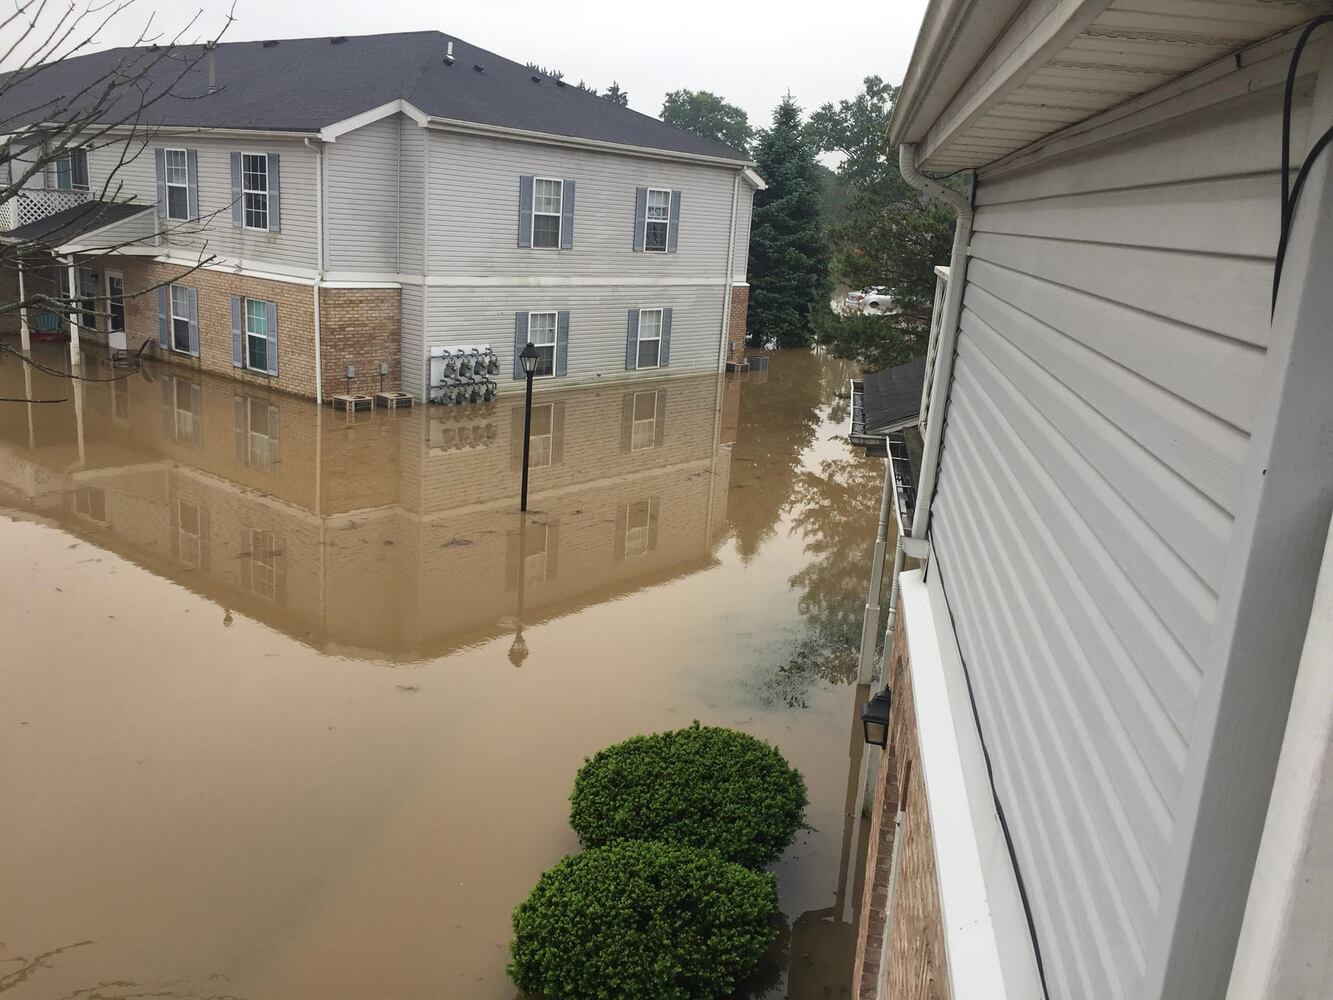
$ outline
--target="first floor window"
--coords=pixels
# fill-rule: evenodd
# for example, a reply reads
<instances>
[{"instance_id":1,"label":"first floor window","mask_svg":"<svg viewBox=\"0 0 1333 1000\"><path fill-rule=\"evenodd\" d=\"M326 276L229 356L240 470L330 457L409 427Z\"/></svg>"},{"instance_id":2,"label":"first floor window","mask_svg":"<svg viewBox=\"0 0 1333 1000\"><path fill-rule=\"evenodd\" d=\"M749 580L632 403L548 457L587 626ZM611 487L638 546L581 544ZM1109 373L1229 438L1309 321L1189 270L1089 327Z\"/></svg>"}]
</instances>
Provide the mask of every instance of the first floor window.
<instances>
[{"instance_id":1,"label":"first floor window","mask_svg":"<svg viewBox=\"0 0 1333 1000\"><path fill-rule=\"evenodd\" d=\"M189 220L189 177L187 159L187 151L183 149L166 149L163 156L167 200L166 213L169 220Z\"/></svg>"},{"instance_id":2,"label":"first floor window","mask_svg":"<svg viewBox=\"0 0 1333 1000\"><path fill-rule=\"evenodd\" d=\"M172 348L176 351L187 354L191 353L190 332L190 289L179 285L170 285L170 291Z\"/></svg>"},{"instance_id":3,"label":"first floor window","mask_svg":"<svg viewBox=\"0 0 1333 1000\"><path fill-rule=\"evenodd\" d=\"M656 438L658 393L654 391L634 393L632 416L631 441L631 451L637 451L650 449L655 446Z\"/></svg>"},{"instance_id":4,"label":"first floor window","mask_svg":"<svg viewBox=\"0 0 1333 1000\"><path fill-rule=\"evenodd\" d=\"M662 330L663 326L663 309L640 309L636 367L641 369L659 368Z\"/></svg>"},{"instance_id":5,"label":"first floor window","mask_svg":"<svg viewBox=\"0 0 1333 1000\"><path fill-rule=\"evenodd\" d=\"M250 529L250 588L253 593L264 598L273 599L277 596L277 559L278 555L275 536L270 532L257 529Z\"/></svg>"},{"instance_id":6,"label":"first floor window","mask_svg":"<svg viewBox=\"0 0 1333 1000\"><path fill-rule=\"evenodd\" d=\"M656 518L656 503L652 500L643 500L629 505L626 516L624 549L627 556L641 556L652 550L654 541L653 534L654 522Z\"/></svg>"},{"instance_id":7,"label":"first floor window","mask_svg":"<svg viewBox=\"0 0 1333 1000\"><path fill-rule=\"evenodd\" d=\"M533 206L531 246L535 248L559 249L561 244L561 226L563 195L563 180L533 178Z\"/></svg>"},{"instance_id":8,"label":"first floor window","mask_svg":"<svg viewBox=\"0 0 1333 1000\"><path fill-rule=\"evenodd\" d=\"M529 312L529 322L528 339L538 351L539 357L534 377L554 376L557 345L558 314L554 312Z\"/></svg>"},{"instance_id":9,"label":"first floor window","mask_svg":"<svg viewBox=\"0 0 1333 1000\"><path fill-rule=\"evenodd\" d=\"M116 272L108 271L106 275L108 322L109 332L122 332L126 329L125 324L126 315L124 281L123 276Z\"/></svg>"},{"instance_id":10,"label":"first floor window","mask_svg":"<svg viewBox=\"0 0 1333 1000\"><path fill-rule=\"evenodd\" d=\"M263 372L268 372L268 322L269 302L246 298L244 302L245 332L245 357L246 367Z\"/></svg>"},{"instance_id":11,"label":"first floor window","mask_svg":"<svg viewBox=\"0 0 1333 1000\"><path fill-rule=\"evenodd\" d=\"M237 419L243 423L236 430L243 448L242 456L246 464L253 468L268 472L276 472L279 466L280 456L279 414L278 408L261 399L237 397Z\"/></svg>"},{"instance_id":12,"label":"first floor window","mask_svg":"<svg viewBox=\"0 0 1333 1000\"><path fill-rule=\"evenodd\" d=\"M180 378L173 378L174 437L177 442L198 447L202 440L202 390L200 385Z\"/></svg>"},{"instance_id":13,"label":"first floor window","mask_svg":"<svg viewBox=\"0 0 1333 1000\"><path fill-rule=\"evenodd\" d=\"M181 499L178 503L178 549L181 562L187 566L196 567L200 566L201 540L201 519L199 509L196 505Z\"/></svg>"},{"instance_id":14,"label":"first floor window","mask_svg":"<svg viewBox=\"0 0 1333 1000\"><path fill-rule=\"evenodd\" d=\"M647 195L644 247L648 252L666 252L668 247L668 233L670 221L671 190L649 189Z\"/></svg>"},{"instance_id":15,"label":"first floor window","mask_svg":"<svg viewBox=\"0 0 1333 1000\"><path fill-rule=\"evenodd\" d=\"M269 230L269 205L268 160L267 154L242 154L242 192L243 226L250 229Z\"/></svg>"}]
</instances>

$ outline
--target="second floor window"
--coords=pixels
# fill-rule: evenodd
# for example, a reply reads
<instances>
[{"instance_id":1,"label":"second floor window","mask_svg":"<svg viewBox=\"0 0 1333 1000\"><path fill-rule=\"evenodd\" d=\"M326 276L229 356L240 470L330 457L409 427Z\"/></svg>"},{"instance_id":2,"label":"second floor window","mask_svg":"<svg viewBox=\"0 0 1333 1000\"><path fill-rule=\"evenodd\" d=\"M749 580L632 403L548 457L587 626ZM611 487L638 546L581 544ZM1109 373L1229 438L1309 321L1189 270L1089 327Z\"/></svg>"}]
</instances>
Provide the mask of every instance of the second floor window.
<instances>
[{"instance_id":1,"label":"second floor window","mask_svg":"<svg viewBox=\"0 0 1333 1000\"><path fill-rule=\"evenodd\" d=\"M89 190L89 177L87 151L81 148L70 148L62 155L52 161L54 172L54 185L58 190Z\"/></svg>"},{"instance_id":2,"label":"second floor window","mask_svg":"<svg viewBox=\"0 0 1333 1000\"><path fill-rule=\"evenodd\" d=\"M671 211L671 190L648 189L645 222L644 247L647 252L666 252L668 248L668 239Z\"/></svg>"},{"instance_id":3,"label":"second floor window","mask_svg":"<svg viewBox=\"0 0 1333 1000\"><path fill-rule=\"evenodd\" d=\"M533 178L533 209L531 246L535 248L559 249L561 245L561 224L563 197L563 181L543 178Z\"/></svg>"},{"instance_id":4,"label":"second floor window","mask_svg":"<svg viewBox=\"0 0 1333 1000\"><path fill-rule=\"evenodd\" d=\"M243 226L248 229L269 230L269 203L268 158L266 154L242 154L241 163Z\"/></svg>"},{"instance_id":5,"label":"second floor window","mask_svg":"<svg viewBox=\"0 0 1333 1000\"><path fill-rule=\"evenodd\" d=\"M190 219L189 202L189 177L187 153L186 149L166 149L163 156L167 204L167 218L174 220L186 220Z\"/></svg>"}]
</instances>

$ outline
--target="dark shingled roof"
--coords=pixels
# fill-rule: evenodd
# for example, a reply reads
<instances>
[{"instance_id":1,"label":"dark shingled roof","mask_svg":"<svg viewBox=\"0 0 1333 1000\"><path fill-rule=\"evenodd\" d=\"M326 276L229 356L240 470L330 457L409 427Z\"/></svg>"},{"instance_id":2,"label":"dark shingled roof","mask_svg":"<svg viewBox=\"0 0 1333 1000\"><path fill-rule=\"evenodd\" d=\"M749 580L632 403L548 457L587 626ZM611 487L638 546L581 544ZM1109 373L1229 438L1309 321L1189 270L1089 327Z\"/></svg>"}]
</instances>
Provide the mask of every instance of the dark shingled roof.
<instances>
[{"instance_id":1,"label":"dark shingled roof","mask_svg":"<svg viewBox=\"0 0 1333 1000\"><path fill-rule=\"evenodd\" d=\"M328 37L220 43L212 54L216 92L208 94L209 70L202 45L185 46L168 59L145 48L119 48L69 59L9 88L0 101L0 121L14 125L52 117L49 110L79 93L117 67L132 74L146 70L150 93L171 93L149 106L141 119L146 125L312 132L401 98L431 116L481 124L749 162L746 154L541 75L518 63L434 30L349 37L336 43ZM127 92L124 108L111 107L103 122L130 116ZM445 63L446 45L453 41L454 63ZM197 60L178 83L182 63Z\"/></svg>"},{"instance_id":2,"label":"dark shingled roof","mask_svg":"<svg viewBox=\"0 0 1333 1000\"><path fill-rule=\"evenodd\" d=\"M925 357L889 369L866 375L863 381L864 430L866 434L883 434L915 423L919 414L925 370Z\"/></svg>"},{"instance_id":3,"label":"dark shingled roof","mask_svg":"<svg viewBox=\"0 0 1333 1000\"><path fill-rule=\"evenodd\" d=\"M54 246L101 228L153 209L151 205L97 201L90 201L55 213L9 231L2 236L9 241L46 243Z\"/></svg>"}]
</instances>

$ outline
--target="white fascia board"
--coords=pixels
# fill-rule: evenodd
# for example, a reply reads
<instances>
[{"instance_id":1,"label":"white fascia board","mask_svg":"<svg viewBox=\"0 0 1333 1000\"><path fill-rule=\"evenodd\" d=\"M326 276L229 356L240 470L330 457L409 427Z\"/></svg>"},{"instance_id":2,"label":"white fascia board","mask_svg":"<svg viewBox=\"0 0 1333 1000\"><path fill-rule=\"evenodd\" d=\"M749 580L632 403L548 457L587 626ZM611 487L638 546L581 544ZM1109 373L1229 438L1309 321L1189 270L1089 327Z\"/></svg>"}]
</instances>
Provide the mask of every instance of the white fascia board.
<instances>
[{"instance_id":1,"label":"white fascia board","mask_svg":"<svg viewBox=\"0 0 1333 1000\"><path fill-rule=\"evenodd\" d=\"M929 811L951 995L976 1000L1029 1000L1042 995L1042 986L1016 876L995 807L979 733L976 728L962 662L937 568L931 559L928 582L923 569L900 574L900 592L908 643L921 772Z\"/></svg>"},{"instance_id":2,"label":"white fascia board","mask_svg":"<svg viewBox=\"0 0 1333 1000\"><path fill-rule=\"evenodd\" d=\"M397 99L320 129L319 136L320 140L326 142L334 142L341 136L391 115L402 114L412 119L420 126L425 127L430 117L406 100Z\"/></svg>"},{"instance_id":3,"label":"white fascia board","mask_svg":"<svg viewBox=\"0 0 1333 1000\"><path fill-rule=\"evenodd\" d=\"M756 190L766 190L769 186L755 170L747 166L742 172L742 178Z\"/></svg>"},{"instance_id":4,"label":"white fascia board","mask_svg":"<svg viewBox=\"0 0 1333 1000\"><path fill-rule=\"evenodd\" d=\"M318 132L303 130L252 129L232 127L158 125L146 126L140 124L103 126L93 123L89 128L115 135L127 134L142 137L148 132L150 139L160 136L227 136L299 140L320 138ZM57 126L61 123L47 122L47 126Z\"/></svg>"},{"instance_id":5,"label":"white fascia board","mask_svg":"<svg viewBox=\"0 0 1333 1000\"><path fill-rule=\"evenodd\" d=\"M304 269L288 271L270 270L264 266L256 266L255 262L237 258L223 257L201 260L197 257L179 256L161 252L160 248L155 249L155 262L175 266L221 272L241 276L313 287L317 277L316 271Z\"/></svg>"},{"instance_id":6,"label":"white fascia board","mask_svg":"<svg viewBox=\"0 0 1333 1000\"><path fill-rule=\"evenodd\" d=\"M598 150L655 159L720 166L735 169L739 167L748 168L754 165L753 161L744 161L703 154L697 154L647 147L491 125L452 119L431 117L427 127L440 130L574 148Z\"/></svg>"}]
</instances>

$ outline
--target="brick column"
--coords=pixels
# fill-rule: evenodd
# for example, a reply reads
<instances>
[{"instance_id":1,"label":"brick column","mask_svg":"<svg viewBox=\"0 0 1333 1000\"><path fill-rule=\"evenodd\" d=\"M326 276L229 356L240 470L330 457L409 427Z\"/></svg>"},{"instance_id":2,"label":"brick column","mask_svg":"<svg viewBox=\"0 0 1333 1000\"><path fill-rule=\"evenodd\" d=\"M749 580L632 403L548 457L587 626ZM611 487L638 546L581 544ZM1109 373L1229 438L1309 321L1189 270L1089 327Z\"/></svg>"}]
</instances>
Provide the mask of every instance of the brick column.
<instances>
[{"instance_id":1,"label":"brick column","mask_svg":"<svg viewBox=\"0 0 1333 1000\"><path fill-rule=\"evenodd\" d=\"M729 317L727 363L734 365L744 361L748 321L749 285L744 284L732 285Z\"/></svg>"}]
</instances>

